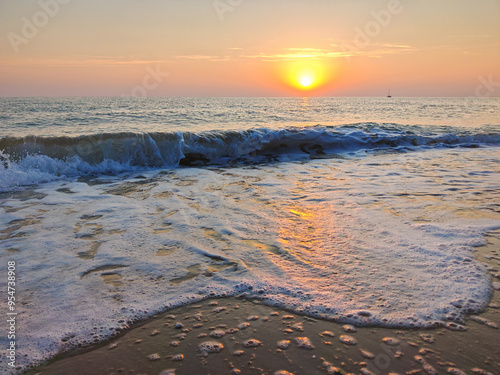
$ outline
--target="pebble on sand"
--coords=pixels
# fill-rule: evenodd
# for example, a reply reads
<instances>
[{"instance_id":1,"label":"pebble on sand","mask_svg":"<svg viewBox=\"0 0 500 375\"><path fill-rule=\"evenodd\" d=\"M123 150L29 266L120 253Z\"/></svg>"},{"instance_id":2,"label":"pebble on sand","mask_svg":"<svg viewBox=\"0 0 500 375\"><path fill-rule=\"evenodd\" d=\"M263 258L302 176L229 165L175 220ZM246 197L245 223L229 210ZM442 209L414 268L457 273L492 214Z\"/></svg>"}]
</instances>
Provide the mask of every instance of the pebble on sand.
<instances>
[{"instance_id":1,"label":"pebble on sand","mask_svg":"<svg viewBox=\"0 0 500 375\"><path fill-rule=\"evenodd\" d=\"M284 350L288 348L290 343L290 341L288 340L281 340L277 342L277 346L279 349L283 349Z\"/></svg>"},{"instance_id":2,"label":"pebble on sand","mask_svg":"<svg viewBox=\"0 0 500 375\"><path fill-rule=\"evenodd\" d=\"M361 368L363 369L360 369L361 374L366 375L376 375L373 372L366 368Z\"/></svg>"},{"instance_id":3,"label":"pebble on sand","mask_svg":"<svg viewBox=\"0 0 500 375\"><path fill-rule=\"evenodd\" d=\"M240 330L243 330L249 327L250 325L250 323L246 322L244 322L240 324L236 327Z\"/></svg>"},{"instance_id":4,"label":"pebble on sand","mask_svg":"<svg viewBox=\"0 0 500 375\"><path fill-rule=\"evenodd\" d=\"M213 341L205 341L200 344L198 348L203 355L207 355L213 353L218 353L222 351L224 347L222 343L217 342Z\"/></svg>"},{"instance_id":5,"label":"pebble on sand","mask_svg":"<svg viewBox=\"0 0 500 375\"><path fill-rule=\"evenodd\" d=\"M434 353L436 352L431 349L427 348L421 348L418 353L422 355L425 355L430 353Z\"/></svg>"},{"instance_id":6,"label":"pebble on sand","mask_svg":"<svg viewBox=\"0 0 500 375\"><path fill-rule=\"evenodd\" d=\"M184 360L184 355L182 354L176 354L178 355L174 355L172 358L173 361L180 361Z\"/></svg>"},{"instance_id":7,"label":"pebble on sand","mask_svg":"<svg viewBox=\"0 0 500 375\"><path fill-rule=\"evenodd\" d=\"M346 373L339 368L334 366L330 366L326 368L326 370L328 375L343 375Z\"/></svg>"},{"instance_id":8,"label":"pebble on sand","mask_svg":"<svg viewBox=\"0 0 500 375\"><path fill-rule=\"evenodd\" d=\"M339 340L343 343L347 345L355 345L357 344L357 340L354 337L346 335L341 335L339 338Z\"/></svg>"},{"instance_id":9,"label":"pebble on sand","mask_svg":"<svg viewBox=\"0 0 500 375\"><path fill-rule=\"evenodd\" d=\"M293 373L283 370L278 370L274 372L274 375L294 375Z\"/></svg>"},{"instance_id":10,"label":"pebble on sand","mask_svg":"<svg viewBox=\"0 0 500 375\"><path fill-rule=\"evenodd\" d=\"M424 341L428 343L433 343L435 342L435 338L433 334L420 334L420 338Z\"/></svg>"},{"instance_id":11,"label":"pebble on sand","mask_svg":"<svg viewBox=\"0 0 500 375\"><path fill-rule=\"evenodd\" d=\"M147 357L150 361L155 361L160 359L160 357L158 353L155 353L150 355Z\"/></svg>"},{"instance_id":12,"label":"pebble on sand","mask_svg":"<svg viewBox=\"0 0 500 375\"><path fill-rule=\"evenodd\" d=\"M167 370L163 370L159 375L175 375L175 369L165 369Z\"/></svg>"},{"instance_id":13,"label":"pebble on sand","mask_svg":"<svg viewBox=\"0 0 500 375\"><path fill-rule=\"evenodd\" d=\"M343 327L344 331L348 333L352 333L357 332L357 329L352 325L351 325L345 324L347 325L343 325Z\"/></svg>"},{"instance_id":14,"label":"pebble on sand","mask_svg":"<svg viewBox=\"0 0 500 375\"><path fill-rule=\"evenodd\" d=\"M305 349L311 350L315 348L311 341L308 337L296 337L295 340L298 346Z\"/></svg>"},{"instance_id":15,"label":"pebble on sand","mask_svg":"<svg viewBox=\"0 0 500 375\"><path fill-rule=\"evenodd\" d=\"M493 374L483 369L477 368L473 368L471 371L476 374L481 375L493 375Z\"/></svg>"},{"instance_id":16,"label":"pebble on sand","mask_svg":"<svg viewBox=\"0 0 500 375\"><path fill-rule=\"evenodd\" d=\"M245 352L242 350L237 350L232 353L234 357L235 356L240 356L244 354Z\"/></svg>"},{"instance_id":17,"label":"pebble on sand","mask_svg":"<svg viewBox=\"0 0 500 375\"><path fill-rule=\"evenodd\" d=\"M399 339L392 337L386 337L382 339L382 343L383 342L387 345L392 346L396 346L400 344L400 343Z\"/></svg>"},{"instance_id":18,"label":"pebble on sand","mask_svg":"<svg viewBox=\"0 0 500 375\"><path fill-rule=\"evenodd\" d=\"M453 331L466 331L467 329L466 327L454 322L449 322L444 326L447 328Z\"/></svg>"},{"instance_id":19,"label":"pebble on sand","mask_svg":"<svg viewBox=\"0 0 500 375\"><path fill-rule=\"evenodd\" d=\"M366 350L362 349L360 349L361 355L365 358L370 359L374 359L375 357L376 356L372 353Z\"/></svg>"},{"instance_id":20,"label":"pebble on sand","mask_svg":"<svg viewBox=\"0 0 500 375\"><path fill-rule=\"evenodd\" d=\"M447 371L449 374L460 375L467 375L466 372L457 368L453 368L451 367L447 369Z\"/></svg>"},{"instance_id":21,"label":"pebble on sand","mask_svg":"<svg viewBox=\"0 0 500 375\"><path fill-rule=\"evenodd\" d=\"M335 334L333 332L329 331L324 331L319 335L322 336L335 337Z\"/></svg>"},{"instance_id":22,"label":"pebble on sand","mask_svg":"<svg viewBox=\"0 0 500 375\"><path fill-rule=\"evenodd\" d=\"M420 363L427 374L432 375L438 375L438 373L436 369L428 363L427 362L422 356L418 355L414 356L414 358L416 361Z\"/></svg>"},{"instance_id":23,"label":"pebble on sand","mask_svg":"<svg viewBox=\"0 0 500 375\"><path fill-rule=\"evenodd\" d=\"M244 347L249 348L253 348L264 345L258 340L254 339L247 339L243 344Z\"/></svg>"},{"instance_id":24,"label":"pebble on sand","mask_svg":"<svg viewBox=\"0 0 500 375\"><path fill-rule=\"evenodd\" d=\"M322 364L325 368L327 372L328 375L344 375L345 373L340 368L336 367L331 363L322 358L323 362L323 364Z\"/></svg>"},{"instance_id":25,"label":"pebble on sand","mask_svg":"<svg viewBox=\"0 0 500 375\"><path fill-rule=\"evenodd\" d=\"M211 337L216 338L220 338L224 336L225 335L225 331L224 331L220 329L215 329L217 330L212 331L210 334Z\"/></svg>"},{"instance_id":26,"label":"pebble on sand","mask_svg":"<svg viewBox=\"0 0 500 375\"><path fill-rule=\"evenodd\" d=\"M482 317L478 316L470 316L470 319L476 322L487 326L493 328L497 329L500 327L495 323L490 321Z\"/></svg>"}]
</instances>

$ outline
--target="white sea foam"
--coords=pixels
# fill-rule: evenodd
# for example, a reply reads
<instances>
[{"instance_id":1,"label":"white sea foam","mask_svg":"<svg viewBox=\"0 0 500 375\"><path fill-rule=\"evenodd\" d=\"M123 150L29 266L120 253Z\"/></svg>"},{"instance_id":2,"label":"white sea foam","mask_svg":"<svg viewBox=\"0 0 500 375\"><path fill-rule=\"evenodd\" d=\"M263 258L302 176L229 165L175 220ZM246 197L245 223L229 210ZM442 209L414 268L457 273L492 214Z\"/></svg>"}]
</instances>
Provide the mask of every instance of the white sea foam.
<instances>
[{"instance_id":1,"label":"white sea foam","mask_svg":"<svg viewBox=\"0 0 500 375\"><path fill-rule=\"evenodd\" d=\"M102 133L72 137L10 137L0 138L0 192L20 186L46 182L69 177L96 174L114 174L161 167L174 168L180 165L247 165L278 160L282 161L357 156L379 152L405 152L423 149L447 147L481 147L500 144L500 133L486 133L482 130L464 132L461 128L448 129L451 133L429 133L426 128L415 128L411 131L401 125L391 124L391 129L385 129L383 124L364 123L345 127L328 127L322 126L281 128L283 129L264 128L229 131L146 133Z\"/></svg>"},{"instance_id":2,"label":"white sea foam","mask_svg":"<svg viewBox=\"0 0 500 375\"><path fill-rule=\"evenodd\" d=\"M480 311L488 301L492 287L485 269L472 256L473 247L484 243L483 233L500 227L494 205L499 180L483 178L485 174L498 170L498 153L492 148L443 150L388 155L359 159L334 159L221 169L179 169L83 180L70 179L45 183L32 192L5 194L0 202L3 213L1 219L3 259L16 258L18 279L23 282L18 305L18 361L23 366L45 359L64 349L104 339L132 322L167 308L216 296L239 295L259 298L268 303L313 316L334 319L347 324L408 327L443 325L447 322L461 323L465 313ZM482 220L474 217L479 203L484 213Z\"/></svg>"}]
</instances>

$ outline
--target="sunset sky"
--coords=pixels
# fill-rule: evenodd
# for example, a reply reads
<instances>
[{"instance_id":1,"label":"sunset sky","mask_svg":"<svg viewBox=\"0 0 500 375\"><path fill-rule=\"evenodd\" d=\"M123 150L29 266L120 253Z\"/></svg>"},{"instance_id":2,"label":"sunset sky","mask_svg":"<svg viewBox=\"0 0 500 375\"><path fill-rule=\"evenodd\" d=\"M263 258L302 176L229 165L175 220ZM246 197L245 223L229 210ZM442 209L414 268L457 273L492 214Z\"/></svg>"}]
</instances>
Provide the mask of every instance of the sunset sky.
<instances>
[{"instance_id":1,"label":"sunset sky","mask_svg":"<svg viewBox=\"0 0 500 375\"><path fill-rule=\"evenodd\" d=\"M394 96L500 96L500 0L221 0L0 0L0 96L305 96L385 96L389 88Z\"/></svg>"}]
</instances>

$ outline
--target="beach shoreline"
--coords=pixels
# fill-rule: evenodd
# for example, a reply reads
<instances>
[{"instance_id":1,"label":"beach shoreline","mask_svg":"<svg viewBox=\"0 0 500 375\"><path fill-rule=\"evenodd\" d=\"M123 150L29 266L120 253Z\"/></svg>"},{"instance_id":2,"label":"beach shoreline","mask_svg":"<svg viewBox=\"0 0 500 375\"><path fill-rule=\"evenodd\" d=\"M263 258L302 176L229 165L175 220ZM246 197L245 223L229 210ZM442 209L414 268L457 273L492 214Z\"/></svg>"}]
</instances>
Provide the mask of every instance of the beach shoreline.
<instances>
[{"instance_id":1,"label":"beach shoreline","mask_svg":"<svg viewBox=\"0 0 500 375\"><path fill-rule=\"evenodd\" d=\"M494 289L489 305L481 314L467 317L464 327L453 324L433 329L398 329L375 327L353 327L339 323L315 319L265 305L260 301L234 297L208 300L170 310L138 323L105 342L59 355L41 366L26 371L25 375L90 374L277 374L282 370L294 374L330 374L341 373L384 374L388 373L411 374L453 373L458 374L494 374L500 372L500 332L498 328L500 313L499 271L500 263L500 231L487 234L488 244L475 249L475 257L487 267L492 278ZM217 342L223 346L220 352L206 353L200 350L200 343Z\"/></svg>"},{"instance_id":2,"label":"beach shoreline","mask_svg":"<svg viewBox=\"0 0 500 375\"><path fill-rule=\"evenodd\" d=\"M488 268L497 283L500 257L496 248L485 258L477 246L486 244L484 234L500 228L498 201L498 122L495 115L466 124L454 118L454 127L436 123L462 102L449 99L394 100L386 104L395 111L410 103L412 110L399 122L378 121L371 110L381 102L367 99L354 124L337 117L338 127L321 124L332 115L331 104L350 110L359 100L324 99L312 102L311 113L322 110L314 126L293 127L277 120L296 108L297 102L283 99L271 102L261 99L249 103L277 116L274 122L262 115L262 128L230 118L223 125L201 121L178 132L146 122L142 129L89 128L76 136L72 122L57 129L48 123L34 129L20 129L13 138L1 138L10 147L0 166L1 247L8 262L15 262L19 290L16 295L16 371L43 364L30 373L159 373L174 367L180 373L273 372L285 370L295 374L334 371L374 373L447 370L450 362L467 372L486 363L485 373L499 373L491 359L498 356L496 329L488 326L500 321L493 306L477 317L466 318L466 314L479 314L489 302L492 290ZM231 110L236 101L188 101L200 114L207 106L218 113ZM218 339L225 349L204 358L198 346L207 339ZM435 344L425 341L414 327L450 327L458 330L465 321L468 331L457 332L444 328L431 329ZM476 114L495 103L470 103L467 109ZM431 106L438 112L422 121L421 105ZM34 109L49 102L56 111L60 101L30 101ZM345 333L344 324L372 327ZM97 121L107 103L101 103L91 113ZM245 340L254 338L263 345L245 349ZM68 109L90 104L84 99L75 99ZM166 102L157 100L150 109L160 111ZM315 348L307 351L297 344L307 344L306 336ZM0 363L6 374L13 370L6 361ZM288 349L277 347L282 340L290 341ZM230 330L245 322L251 325L246 329ZM492 233L491 246L500 247ZM240 356L232 356L235 350L246 351ZM54 135L68 131L66 139ZM178 318L184 327L174 329ZM218 329L220 337L209 336ZM165 316L176 315L170 322Z\"/></svg>"}]
</instances>

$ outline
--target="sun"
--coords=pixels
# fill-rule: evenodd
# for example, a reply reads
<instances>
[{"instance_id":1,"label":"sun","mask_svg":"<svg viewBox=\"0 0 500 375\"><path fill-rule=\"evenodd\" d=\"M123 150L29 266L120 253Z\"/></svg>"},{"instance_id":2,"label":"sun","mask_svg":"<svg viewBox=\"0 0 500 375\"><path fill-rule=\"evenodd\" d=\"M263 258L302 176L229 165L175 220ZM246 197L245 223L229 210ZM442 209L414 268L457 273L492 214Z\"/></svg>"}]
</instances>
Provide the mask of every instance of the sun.
<instances>
[{"instance_id":1,"label":"sun","mask_svg":"<svg viewBox=\"0 0 500 375\"><path fill-rule=\"evenodd\" d=\"M280 74L284 82L288 85L303 92L308 91L312 91L326 85L331 79L331 67L324 62L318 61L294 61L282 65Z\"/></svg>"},{"instance_id":2,"label":"sun","mask_svg":"<svg viewBox=\"0 0 500 375\"><path fill-rule=\"evenodd\" d=\"M298 85L304 89L306 89L311 88L314 84L316 80L314 76L312 74L308 73L303 73L296 78L297 80Z\"/></svg>"},{"instance_id":3,"label":"sun","mask_svg":"<svg viewBox=\"0 0 500 375\"><path fill-rule=\"evenodd\" d=\"M304 65L306 66L298 66L293 69L291 79L293 85L297 88L303 90L310 90L316 87L320 82L320 69L316 66Z\"/></svg>"}]
</instances>

